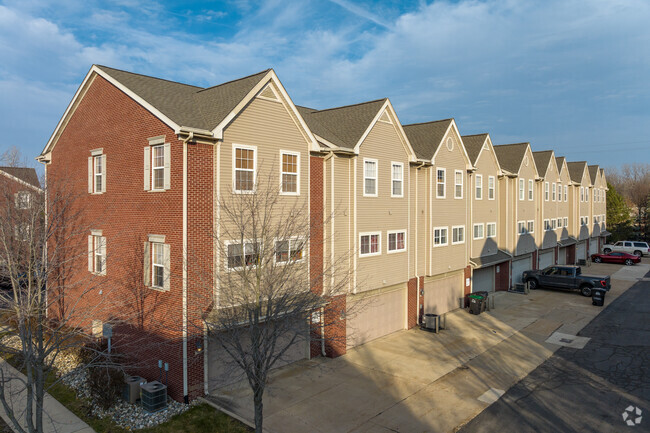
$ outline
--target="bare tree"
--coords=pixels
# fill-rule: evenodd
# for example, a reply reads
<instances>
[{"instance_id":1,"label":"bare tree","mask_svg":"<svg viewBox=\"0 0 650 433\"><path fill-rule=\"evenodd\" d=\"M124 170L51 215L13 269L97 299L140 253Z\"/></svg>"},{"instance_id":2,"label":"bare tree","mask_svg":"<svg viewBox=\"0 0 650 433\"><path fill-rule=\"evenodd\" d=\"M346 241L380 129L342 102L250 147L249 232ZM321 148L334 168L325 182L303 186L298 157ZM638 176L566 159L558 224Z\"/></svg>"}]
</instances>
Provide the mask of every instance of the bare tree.
<instances>
[{"instance_id":1,"label":"bare tree","mask_svg":"<svg viewBox=\"0 0 650 433\"><path fill-rule=\"evenodd\" d=\"M339 304L330 302L334 296L349 291L350 273L349 263L342 259L327 262L323 269L310 269L308 262L310 250L323 246L314 234L326 221L311 221L306 199L279 195L278 185L270 179L264 184L258 184L251 193L223 195L218 201L218 226L214 236L216 267L213 277L215 290L212 309L203 319L212 340L244 375L253 393L255 427L257 432L261 432L263 423L263 397L271 368L281 365L296 344L307 344L311 333L318 339L329 333L323 329L337 324L336 320L343 312Z\"/></svg>"},{"instance_id":2,"label":"bare tree","mask_svg":"<svg viewBox=\"0 0 650 433\"><path fill-rule=\"evenodd\" d=\"M645 222L647 218L648 206L650 199L650 164L646 163L638 163L636 164L626 164L621 167L620 171L615 169L608 170L608 180L626 199L632 206L636 214L636 222L640 237L646 237L648 231Z\"/></svg>"},{"instance_id":3,"label":"bare tree","mask_svg":"<svg viewBox=\"0 0 650 433\"><path fill-rule=\"evenodd\" d=\"M11 146L4 152L0 156L0 166L17 167L22 167L27 166L27 159L23 157L21 151L15 146Z\"/></svg>"}]
</instances>

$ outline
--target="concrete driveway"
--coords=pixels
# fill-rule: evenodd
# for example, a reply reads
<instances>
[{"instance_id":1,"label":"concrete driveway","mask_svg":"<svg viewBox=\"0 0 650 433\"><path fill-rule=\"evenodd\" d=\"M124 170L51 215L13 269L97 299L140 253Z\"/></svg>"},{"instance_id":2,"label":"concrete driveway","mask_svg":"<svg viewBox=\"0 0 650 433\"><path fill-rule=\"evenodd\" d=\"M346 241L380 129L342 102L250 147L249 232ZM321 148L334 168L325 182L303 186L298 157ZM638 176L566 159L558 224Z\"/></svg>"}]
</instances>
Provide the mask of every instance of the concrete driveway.
<instances>
[{"instance_id":1,"label":"concrete driveway","mask_svg":"<svg viewBox=\"0 0 650 433\"><path fill-rule=\"evenodd\" d=\"M348 351L346 355L336 359L319 358L292 364L275 371L267 388L264 404L264 426L268 432L353 432L406 431L410 432L451 431L469 421L554 353L561 346L545 342L554 331L574 336L603 309L591 305L591 300L576 293L539 290L527 295L500 292L495 294L495 309L475 317L460 309L447 315L448 328L437 335L417 329L397 332ZM253 420L252 397L247 385L243 382L208 397L211 403L249 422ZM612 290L607 294L606 306L650 270L647 264L622 269L619 265L597 264L584 272L592 274L612 274Z\"/></svg>"}]
</instances>

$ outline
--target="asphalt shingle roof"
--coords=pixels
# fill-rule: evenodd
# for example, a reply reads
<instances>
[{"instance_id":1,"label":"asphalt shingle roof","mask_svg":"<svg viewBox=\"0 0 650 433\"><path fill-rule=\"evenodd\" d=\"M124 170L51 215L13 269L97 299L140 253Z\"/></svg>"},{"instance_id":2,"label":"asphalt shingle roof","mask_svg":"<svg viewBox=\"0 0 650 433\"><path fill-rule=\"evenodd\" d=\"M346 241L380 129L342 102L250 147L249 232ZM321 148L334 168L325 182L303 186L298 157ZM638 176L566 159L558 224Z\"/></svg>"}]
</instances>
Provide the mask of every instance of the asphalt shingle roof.
<instances>
[{"instance_id":1,"label":"asphalt shingle roof","mask_svg":"<svg viewBox=\"0 0 650 433\"><path fill-rule=\"evenodd\" d=\"M565 158L566 157L556 157L556 161L558 172L559 173L561 173L563 162L564 164Z\"/></svg>"},{"instance_id":2,"label":"asphalt shingle roof","mask_svg":"<svg viewBox=\"0 0 650 433\"><path fill-rule=\"evenodd\" d=\"M448 119L416 124L404 125L403 128L418 158L422 159L431 160L440 146L445 134L454 119Z\"/></svg>"},{"instance_id":3,"label":"asphalt shingle roof","mask_svg":"<svg viewBox=\"0 0 650 433\"><path fill-rule=\"evenodd\" d=\"M569 171L570 179L574 182L581 183L586 162L584 161L580 161L578 162L568 162L567 165Z\"/></svg>"},{"instance_id":4,"label":"asphalt shingle roof","mask_svg":"<svg viewBox=\"0 0 650 433\"><path fill-rule=\"evenodd\" d=\"M0 167L0 170L25 182L36 187L40 188L40 183L35 168L19 167Z\"/></svg>"},{"instance_id":5,"label":"asphalt shingle roof","mask_svg":"<svg viewBox=\"0 0 650 433\"><path fill-rule=\"evenodd\" d=\"M599 166L597 165L589 165L588 167L588 171L591 179L591 183L594 184L596 183L596 179L598 174L599 168Z\"/></svg>"},{"instance_id":6,"label":"asphalt shingle roof","mask_svg":"<svg viewBox=\"0 0 650 433\"><path fill-rule=\"evenodd\" d=\"M461 136L462 140L469 157L472 165L476 165L478 157L485 142L488 136L487 132L482 134L471 135Z\"/></svg>"},{"instance_id":7,"label":"asphalt shingle roof","mask_svg":"<svg viewBox=\"0 0 650 433\"><path fill-rule=\"evenodd\" d=\"M518 174L529 143L517 143L515 144L495 145L494 148L500 167L514 174Z\"/></svg>"},{"instance_id":8,"label":"asphalt shingle roof","mask_svg":"<svg viewBox=\"0 0 650 433\"><path fill-rule=\"evenodd\" d=\"M553 153L550 149L546 151L542 151L532 152L538 172L539 176L545 177L548 169L550 159Z\"/></svg>"},{"instance_id":9,"label":"asphalt shingle roof","mask_svg":"<svg viewBox=\"0 0 650 433\"><path fill-rule=\"evenodd\" d=\"M95 65L100 69L135 93L180 126L185 126L208 130L214 129L236 106L271 69L212 87L204 88L133 73L104 66Z\"/></svg>"}]
</instances>

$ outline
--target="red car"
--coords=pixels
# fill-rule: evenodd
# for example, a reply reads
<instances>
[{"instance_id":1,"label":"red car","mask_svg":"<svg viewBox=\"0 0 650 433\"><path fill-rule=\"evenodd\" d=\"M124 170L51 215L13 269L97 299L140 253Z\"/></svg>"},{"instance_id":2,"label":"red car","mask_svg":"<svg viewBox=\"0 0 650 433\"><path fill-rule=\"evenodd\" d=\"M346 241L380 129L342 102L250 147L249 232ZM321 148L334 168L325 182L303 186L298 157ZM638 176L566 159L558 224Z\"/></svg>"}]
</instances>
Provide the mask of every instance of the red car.
<instances>
[{"instance_id":1,"label":"red car","mask_svg":"<svg viewBox=\"0 0 650 433\"><path fill-rule=\"evenodd\" d=\"M641 257L639 256L623 252L610 252L606 254L593 254L591 257L592 261L596 263L606 262L611 263L617 263L624 264L630 266L641 261Z\"/></svg>"}]
</instances>

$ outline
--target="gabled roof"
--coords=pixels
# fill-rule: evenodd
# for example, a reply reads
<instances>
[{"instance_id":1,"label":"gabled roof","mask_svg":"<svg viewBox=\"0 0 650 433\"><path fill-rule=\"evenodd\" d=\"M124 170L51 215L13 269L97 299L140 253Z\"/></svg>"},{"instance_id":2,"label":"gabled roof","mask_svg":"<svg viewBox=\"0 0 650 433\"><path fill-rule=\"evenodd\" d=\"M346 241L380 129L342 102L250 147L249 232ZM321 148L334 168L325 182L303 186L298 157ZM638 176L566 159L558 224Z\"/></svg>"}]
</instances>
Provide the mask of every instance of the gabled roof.
<instances>
[{"instance_id":1,"label":"gabled roof","mask_svg":"<svg viewBox=\"0 0 650 433\"><path fill-rule=\"evenodd\" d=\"M19 167L0 167L0 171L18 179L19 180L32 186L40 189L40 183L35 168Z\"/></svg>"},{"instance_id":2,"label":"gabled roof","mask_svg":"<svg viewBox=\"0 0 650 433\"><path fill-rule=\"evenodd\" d=\"M521 143L498 145L493 146L501 168L506 170L513 174L518 174L525 155L530 143L524 142L526 143Z\"/></svg>"},{"instance_id":3,"label":"gabled roof","mask_svg":"<svg viewBox=\"0 0 650 433\"><path fill-rule=\"evenodd\" d=\"M432 160L438 149L446 133L451 126L454 120L452 118L442 120L406 125L402 126L415 152L417 157L421 159Z\"/></svg>"},{"instance_id":4,"label":"gabled roof","mask_svg":"<svg viewBox=\"0 0 650 433\"><path fill-rule=\"evenodd\" d=\"M559 175L560 174L561 174L563 164L566 158L564 157L556 157L556 162Z\"/></svg>"},{"instance_id":5,"label":"gabled roof","mask_svg":"<svg viewBox=\"0 0 650 433\"><path fill-rule=\"evenodd\" d=\"M584 175L585 168L587 164L585 161L580 161L578 162L568 162L567 165L571 181L578 183L582 183L583 173Z\"/></svg>"},{"instance_id":6,"label":"gabled roof","mask_svg":"<svg viewBox=\"0 0 650 433\"><path fill-rule=\"evenodd\" d=\"M489 135L486 133L481 134L471 135L465 135L461 137L471 162L475 166L485 143Z\"/></svg>"},{"instance_id":7,"label":"gabled roof","mask_svg":"<svg viewBox=\"0 0 650 433\"><path fill-rule=\"evenodd\" d=\"M599 172L599 166L597 165L589 165L588 167L588 171L590 176L592 185L595 185Z\"/></svg>"},{"instance_id":8,"label":"gabled roof","mask_svg":"<svg viewBox=\"0 0 650 433\"><path fill-rule=\"evenodd\" d=\"M338 146L353 149L357 144L388 99L384 98L378 100L370 101L346 106L338 107L322 110L317 110L305 107L298 107L298 110L313 133L322 138Z\"/></svg>"},{"instance_id":9,"label":"gabled roof","mask_svg":"<svg viewBox=\"0 0 650 433\"><path fill-rule=\"evenodd\" d=\"M553 156L553 152L551 149L546 151L541 151L533 152L532 151L536 166L539 171L538 173L540 177L546 177L547 173L550 163L551 157Z\"/></svg>"}]
</instances>

